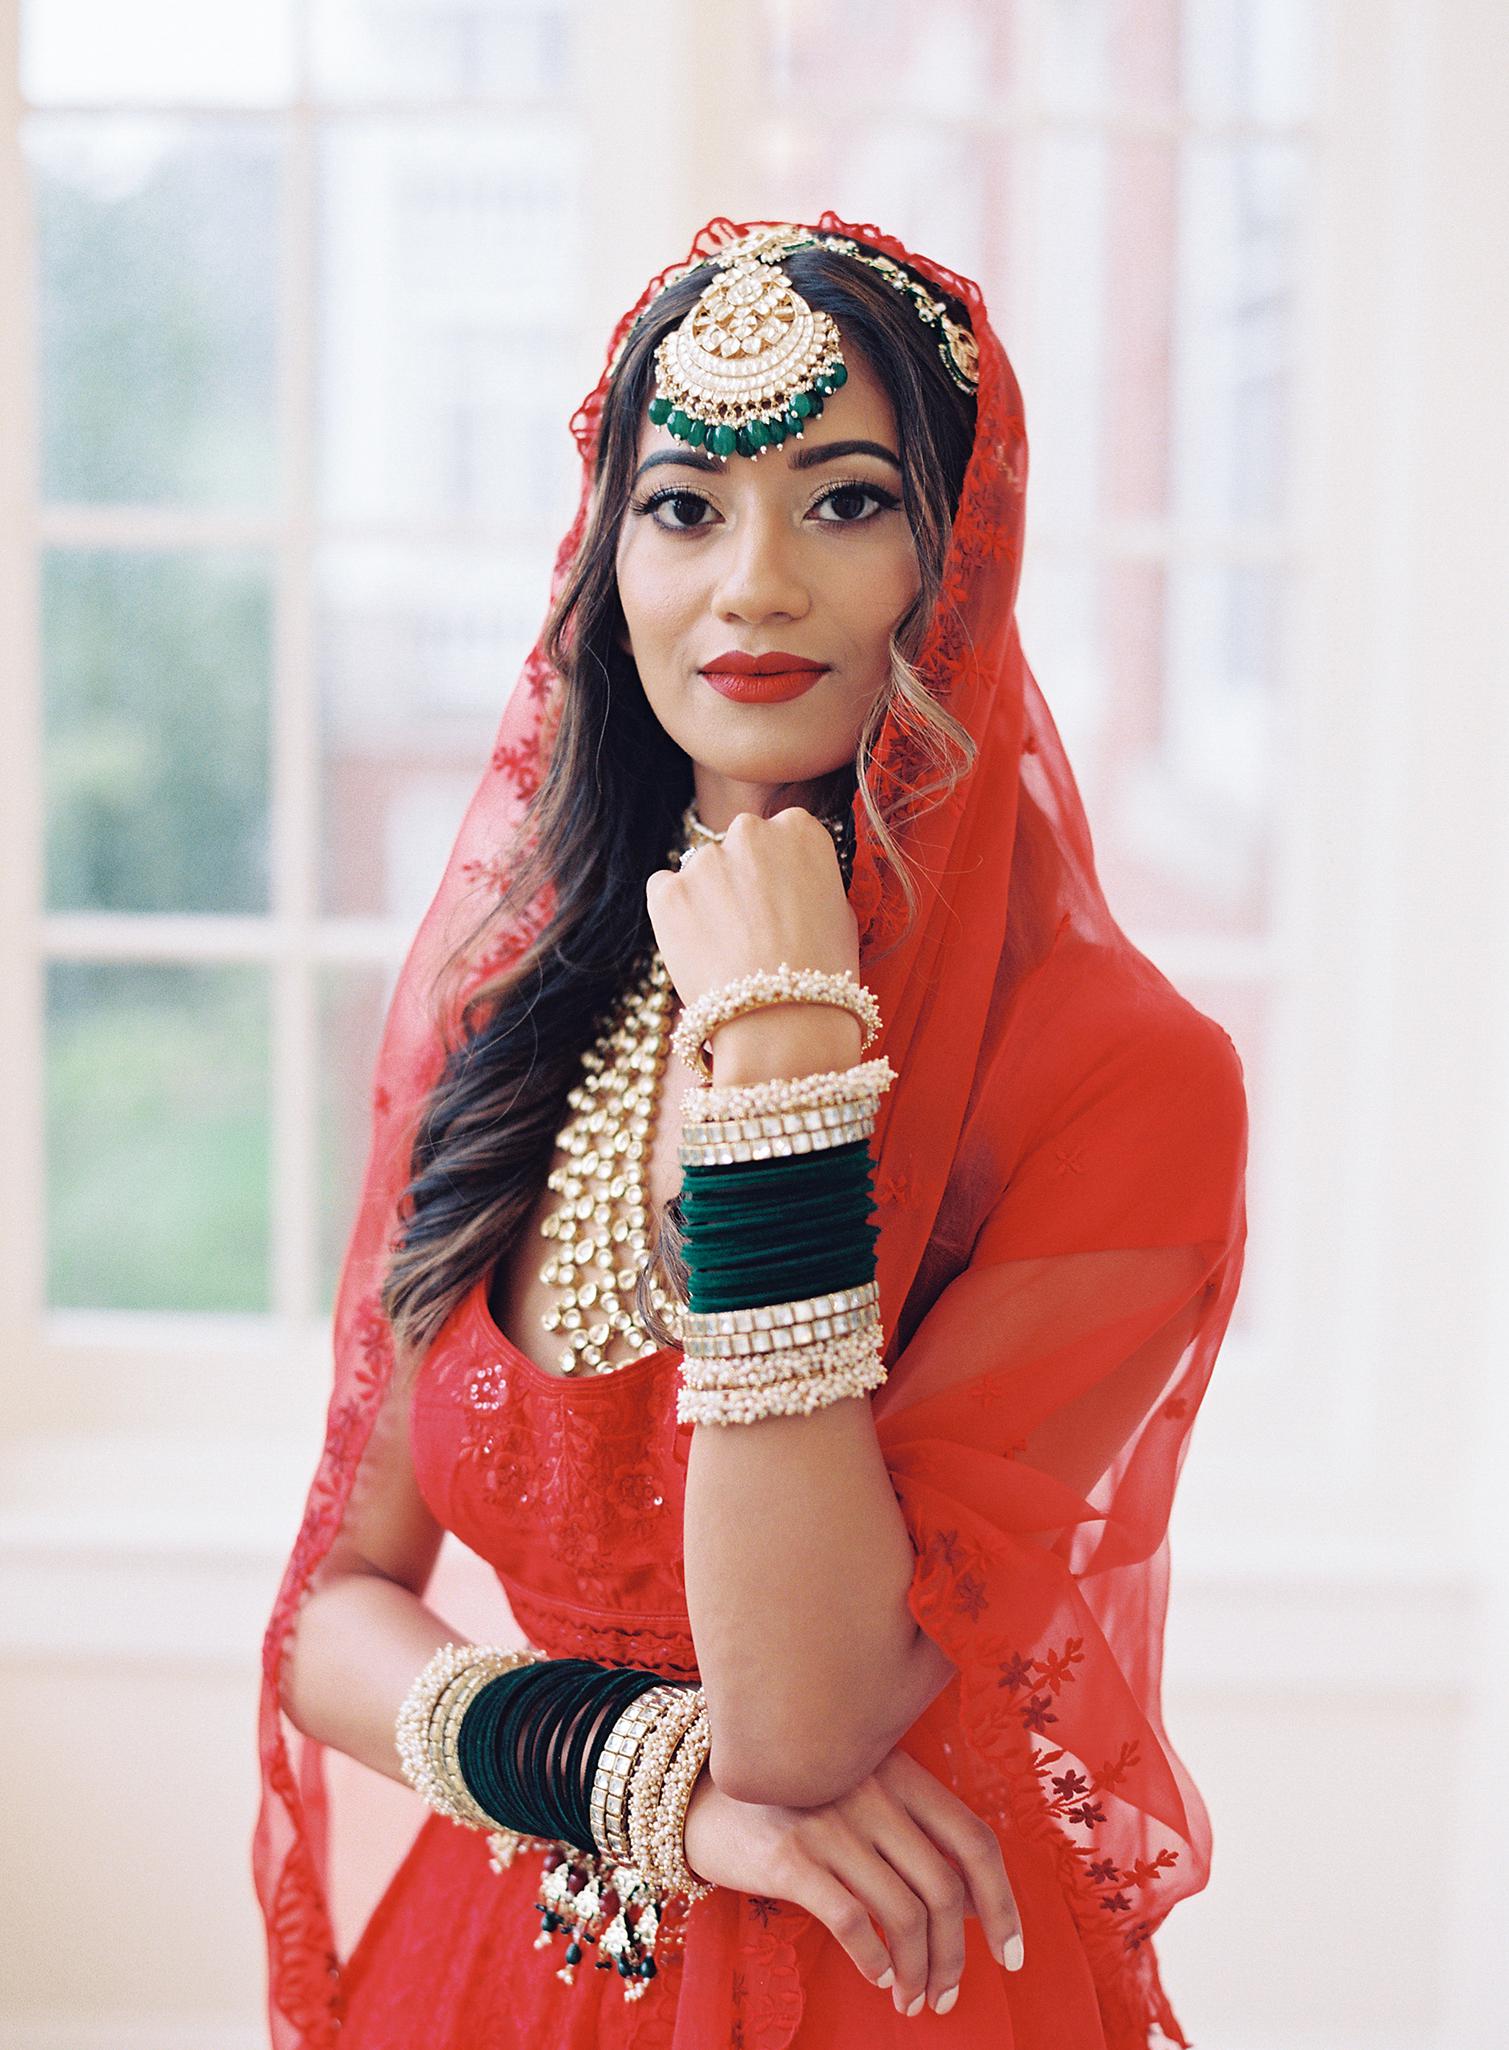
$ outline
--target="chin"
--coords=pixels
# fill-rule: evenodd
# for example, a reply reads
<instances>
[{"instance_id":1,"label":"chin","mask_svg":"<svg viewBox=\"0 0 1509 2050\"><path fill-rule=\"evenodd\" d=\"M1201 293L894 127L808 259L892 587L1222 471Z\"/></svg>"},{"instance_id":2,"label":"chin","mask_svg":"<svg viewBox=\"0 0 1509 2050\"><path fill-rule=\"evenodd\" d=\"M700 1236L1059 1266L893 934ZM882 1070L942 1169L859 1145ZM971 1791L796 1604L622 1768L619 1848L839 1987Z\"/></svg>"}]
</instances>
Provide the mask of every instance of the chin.
<instances>
[{"instance_id":1,"label":"chin","mask_svg":"<svg viewBox=\"0 0 1509 2050\"><path fill-rule=\"evenodd\" d=\"M686 750L698 765L734 781L770 785L806 783L830 774L853 761L854 742L840 742L837 747L773 748L690 747Z\"/></svg>"}]
</instances>

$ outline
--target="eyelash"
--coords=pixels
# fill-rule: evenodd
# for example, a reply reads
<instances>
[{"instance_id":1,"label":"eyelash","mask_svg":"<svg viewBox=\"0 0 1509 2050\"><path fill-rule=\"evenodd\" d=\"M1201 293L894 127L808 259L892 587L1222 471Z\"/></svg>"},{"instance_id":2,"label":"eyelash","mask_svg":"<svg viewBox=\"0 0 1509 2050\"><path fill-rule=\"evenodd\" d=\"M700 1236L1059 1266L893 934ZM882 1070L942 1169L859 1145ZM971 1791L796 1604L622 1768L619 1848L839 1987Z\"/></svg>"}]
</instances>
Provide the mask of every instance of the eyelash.
<instances>
[{"instance_id":1,"label":"eyelash","mask_svg":"<svg viewBox=\"0 0 1509 2050\"><path fill-rule=\"evenodd\" d=\"M875 499L883 510L896 510L902 502L898 496L871 482L855 479L833 483L815 501L811 510L846 492L856 492ZM638 515L652 515L659 504L678 499L689 499L704 507L711 502L691 487L665 487L643 498L631 501L631 511ZM662 531L673 534L693 534L708 530L704 523L677 527L655 521ZM832 520L818 523L840 527L856 527L870 524L878 515L871 514L856 520Z\"/></svg>"}]
</instances>

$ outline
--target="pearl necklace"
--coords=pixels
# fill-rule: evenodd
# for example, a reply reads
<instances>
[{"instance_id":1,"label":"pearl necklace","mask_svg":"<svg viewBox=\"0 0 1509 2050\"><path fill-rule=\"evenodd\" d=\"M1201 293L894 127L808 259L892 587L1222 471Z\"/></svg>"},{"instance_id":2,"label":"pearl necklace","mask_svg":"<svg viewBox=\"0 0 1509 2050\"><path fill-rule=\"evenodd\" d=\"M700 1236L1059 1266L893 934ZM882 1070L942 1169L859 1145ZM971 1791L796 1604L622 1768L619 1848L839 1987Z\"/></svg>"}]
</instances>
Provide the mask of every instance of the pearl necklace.
<instances>
[{"instance_id":1,"label":"pearl necklace","mask_svg":"<svg viewBox=\"0 0 1509 2050\"><path fill-rule=\"evenodd\" d=\"M583 1076L566 1097L572 1114L557 1134L556 1149L566 1157L548 1176L548 1186L562 1200L542 1218L539 1229L550 1251L538 1277L557 1293L542 1317L544 1330L567 1335L558 1363L562 1374L610 1373L661 1348L631 1308L637 1277L649 1254L648 1211L644 1174L670 1041L676 995L657 947L615 1004L593 1045L583 1056ZM681 841L670 853L678 868L693 846L725 838L702 823L692 802L683 813ZM651 1299L670 1329L677 1330L682 1306L655 1276L651 1282ZM836 834L842 822L825 821Z\"/></svg>"}]
</instances>

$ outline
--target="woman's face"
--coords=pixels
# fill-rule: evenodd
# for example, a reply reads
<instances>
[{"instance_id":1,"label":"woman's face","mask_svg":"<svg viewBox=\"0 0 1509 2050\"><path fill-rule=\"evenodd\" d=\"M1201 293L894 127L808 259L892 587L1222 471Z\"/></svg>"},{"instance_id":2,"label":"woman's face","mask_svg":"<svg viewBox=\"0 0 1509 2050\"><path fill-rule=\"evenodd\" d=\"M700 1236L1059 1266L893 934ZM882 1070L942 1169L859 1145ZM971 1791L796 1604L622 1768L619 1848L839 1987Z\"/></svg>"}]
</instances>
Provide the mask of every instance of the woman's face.
<instances>
[{"instance_id":1,"label":"woman's face","mask_svg":"<svg viewBox=\"0 0 1509 2050\"><path fill-rule=\"evenodd\" d=\"M775 786L821 777L851 759L867 712L889 677L889 635L917 595L920 580L912 533L901 506L899 451L893 408L868 364L851 345L844 350L849 377L807 431L758 457L715 458L645 421L638 465L617 548L617 582L631 652L649 702L666 733L703 769L736 782ZM826 666L799 695L766 701L724 695L707 678L726 655L783 654Z\"/></svg>"}]
</instances>

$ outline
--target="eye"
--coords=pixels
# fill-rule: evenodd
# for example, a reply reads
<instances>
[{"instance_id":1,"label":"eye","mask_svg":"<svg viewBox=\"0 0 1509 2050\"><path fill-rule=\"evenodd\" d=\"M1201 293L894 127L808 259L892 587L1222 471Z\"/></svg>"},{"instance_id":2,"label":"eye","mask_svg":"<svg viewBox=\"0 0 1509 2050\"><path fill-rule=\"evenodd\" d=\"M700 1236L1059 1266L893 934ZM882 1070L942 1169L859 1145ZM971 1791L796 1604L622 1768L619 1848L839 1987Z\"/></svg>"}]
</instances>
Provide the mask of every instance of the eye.
<instances>
[{"instance_id":1,"label":"eye","mask_svg":"<svg viewBox=\"0 0 1509 2050\"><path fill-rule=\"evenodd\" d=\"M856 506L866 500L874 501L882 510L894 510L901 501L892 493L875 484L854 481L836 484L823 494L813 509L823 506L844 507L833 519L820 522L827 524L863 524L877 515L858 511Z\"/></svg>"},{"instance_id":2,"label":"eye","mask_svg":"<svg viewBox=\"0 0 1509 2050\"><path fill-rule=\"evenodd\" d=\"M643 500L635 501L632 508L636 514L652 516L655 524L669 531L693 531L702 523L696 516L701 512L711 509L708 501L693 490L672 487L655 492ZM673 517L665 519L659 518L659 509L662 505L672 509Z\"/></svg>"},{"instance_id":3,"label":"eye","mask_svg":"<svg viewBox=\"0 0 1509 2050\"><path fill-rule=\"evenodd\" d=\"M653 518L655 526L669 533L695 533L710 523L696 516L715 508L701 493L673 484L645 498L632 499L628 509ZM831 485L812 506L844 506L830 519L819 519L819 527L861 527L881 515L856 509L869 499L884 512L894 512L900 505L900 498L879 484L860 484L856 481ZM661 505L673 508L670 520L657 517Z\"/></svg>"}]
</instances>

